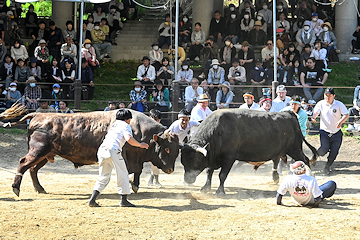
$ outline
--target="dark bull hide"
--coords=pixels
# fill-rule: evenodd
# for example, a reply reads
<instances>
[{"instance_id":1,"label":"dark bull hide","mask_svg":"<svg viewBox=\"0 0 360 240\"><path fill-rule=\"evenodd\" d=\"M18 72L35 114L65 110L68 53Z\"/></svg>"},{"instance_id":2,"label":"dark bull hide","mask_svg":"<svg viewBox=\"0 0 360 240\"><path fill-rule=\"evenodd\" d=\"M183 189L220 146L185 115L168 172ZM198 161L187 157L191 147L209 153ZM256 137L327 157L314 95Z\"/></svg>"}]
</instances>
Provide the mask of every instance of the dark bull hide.
<instances>
[{"instance_id":1,"label":"dark bull hide","mask_svg":"<svg viewBox=\"0 0 360 240\"><path fill-rule=\"evenodd\" d=\"M219 176L220 181L220 185L216 192L218 194L224 194L224 183L231 168L235 160L244 161L253 164L257 167L266 161L273 160L274 164L273 179L278 181L279 177L276 170L280 157L286 157L287 154L294 159L303 161L309 166L309 159L303 154L302 143L304 141L314 154L312 161L315 161L317 157L316 149L312 146L303 138L296 115L292 112L270 113L259 111L234 109L232 110L220 110L213 113L202 122L188 144L183 147L181 154L181 161L185 169L184 180L188 183L193 183L198 175L206 168L207 170L207 181L201 190L208 191L211 189L211 179L214 170L221 168Z\"/></svg>"},{"instance_id":2,"label":"dark bull hide","mask_svg":"<svg viewBox=\"0 0 360 240\"><path fill-rule=\"evenodd\" d=\"M109 111L107 112L98 112L67 114L41 113L32 113L25 116L18 122L11 125L14 126L28 119L32 119L28 127L27 142L28 140L28 154L20 159L14 182L12 186L15 194L19 196L22 177L25 172L30 168L30 174L36 191L40 193L45 193L44 189L39 182L37 175L38 170L45 165L48 161L53 162L56 154L74 163L75 167L97 163L97 151L110 126L115 120L116 111ZM149 149L142 149L125 144L123 151L123 155L126 162L129 173L135 173L138 178L140 175L144 162L149 161L166 173L173 173L175 161L179 151L179 141L177 137L166 136L162 133L165 129L162 125L151 119L142 113L132 111L133 118L130 123L133 133L134 138L140 142L145 142L149 144ZM135 182L140 182L135 179Z\"/></svg>"}]
</instances>

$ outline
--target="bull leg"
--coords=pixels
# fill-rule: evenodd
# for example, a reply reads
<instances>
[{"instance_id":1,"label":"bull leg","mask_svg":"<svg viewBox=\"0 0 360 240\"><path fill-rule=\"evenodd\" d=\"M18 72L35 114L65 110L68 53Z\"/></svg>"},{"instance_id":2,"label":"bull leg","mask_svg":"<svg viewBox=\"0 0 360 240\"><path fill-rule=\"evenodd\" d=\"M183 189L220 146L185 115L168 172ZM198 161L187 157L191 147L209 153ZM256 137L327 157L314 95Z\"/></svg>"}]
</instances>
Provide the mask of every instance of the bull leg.
<instances>
[{"instance_id":1,"label":"bull leg","mask_svg":"<svg viewBox=\"0 0 360 240\"><path fill-rule=\"evenodd\" d=\"M278 184L279 182L279 173L277 172L277 168L279 164L279 159L280 161L279 157L275 157L277 158L273 159L273 168L272 177L275 184Z\"/></svg>"},{"instance_id":2,"label":"bull leg","mask_svg":"<svg viewBox=\"0 0 360 240\"><path fill-rule=\"evenodd\" d=\"M225 181L230 171L232 164L229 164L229 166L222 166L219 174L220 184L215 194L218 195L225 195L224 184Z\"/></svg>"},{"instance_id":3,"label":"bull leg","mask_svg":"<svg viewBox=\"0 0 360 240\"><path fill-rule=\"evenodd\" d=\"M30 173L34 187L36 192L41 193L47 194L45 193L47 193L41 185L38 179L37 172L38 174L38 170L42 168L48 161L49 160L45 159L43 160L30 169Z\"/></svg>"},{"instance_id":4,"label":"bull leg","mask_svg":"<svg viewBox=\"0 0 360 240\"><path fill-rule=\"evenodd\" d=\"M134 173L134 180L132 181L130 181L131 186L133 191L135 192L133 193L137 193L139 188L140 180L140 176L142 172L141 170L140 172L138 172Z\"/></svg>"},{"instance_id":5,"label":"bull leg","mask_svg":"<svg viewBox=\"0 0 360 240\"><path fill-rule=\"evenodd\" d=\"M214 170L214 169L207 168L206 171L207 175L207 179L205 185L202 187L200 191L206 193L210 191L211 189L211 183L212 177Z\"/></svg>"}]
</instances>

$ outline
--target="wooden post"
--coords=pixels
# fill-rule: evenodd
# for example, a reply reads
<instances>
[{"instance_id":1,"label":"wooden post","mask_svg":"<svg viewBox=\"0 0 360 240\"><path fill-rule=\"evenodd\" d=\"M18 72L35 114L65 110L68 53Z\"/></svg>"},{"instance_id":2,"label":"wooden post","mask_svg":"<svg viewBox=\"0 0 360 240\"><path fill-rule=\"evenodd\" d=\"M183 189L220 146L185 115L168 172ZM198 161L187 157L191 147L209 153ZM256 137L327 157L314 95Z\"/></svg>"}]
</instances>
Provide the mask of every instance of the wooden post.
<instances>
[{"instance_id":1,"label":"wooden post","mask_svg":"<svg viewBox=\"0 0 360 240\"><path fill-rule=\"evenodd\" d=\"M81 107L81 103L82 85L81 80L75 80L74 98L74 105L75 109L79 110Z\"/></svg>"}]
</instances>

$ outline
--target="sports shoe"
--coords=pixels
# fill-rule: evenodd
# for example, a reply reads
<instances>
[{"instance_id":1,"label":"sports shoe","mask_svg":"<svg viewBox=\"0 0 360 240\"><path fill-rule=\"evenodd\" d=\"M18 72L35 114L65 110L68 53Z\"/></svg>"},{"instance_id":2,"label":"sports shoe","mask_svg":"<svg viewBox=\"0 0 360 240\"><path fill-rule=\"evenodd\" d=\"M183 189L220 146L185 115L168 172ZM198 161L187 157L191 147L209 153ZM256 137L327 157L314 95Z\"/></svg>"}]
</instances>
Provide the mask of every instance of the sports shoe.
<instances>
[{"instance_id":1,"label":"sports shoe","mask_svg":"<svg viewBox=\"0 0 360 240\"><path fill-rule=\"evenodd\" d=\"M108 59L112 58L107 54L103 57Z\"/></svg>"},{"instance_id":2,"label":"sports shoe","mask_svg":"<svg viewBox=\"0 0 360 240\"><path fill-rule=\"evenodd\" d=\"M200 61L200 58L199 57L195 57L194 61L195 60L196 61Z\"/></svg>"},{"instance_id":3,"label":"sports shoe","mask_svg":"<svg viewBox=\"0 0 360 240\"><path fill-rule=\"evenodd\" d=\"M354 125L350 124L349 124L347 128L345 129L347 132L351 132L355 130Z\"/></svg>"},{"instance_id":4,"label":"sports shoe","mask_svg":"<svg viewBox=\"0 0 360 240\"><path fill-rule=\"evenodd\" d=\"M311 100L308 101L309 104L316 104L316 101L311 99Z\"/></svg>"}]
</instances>

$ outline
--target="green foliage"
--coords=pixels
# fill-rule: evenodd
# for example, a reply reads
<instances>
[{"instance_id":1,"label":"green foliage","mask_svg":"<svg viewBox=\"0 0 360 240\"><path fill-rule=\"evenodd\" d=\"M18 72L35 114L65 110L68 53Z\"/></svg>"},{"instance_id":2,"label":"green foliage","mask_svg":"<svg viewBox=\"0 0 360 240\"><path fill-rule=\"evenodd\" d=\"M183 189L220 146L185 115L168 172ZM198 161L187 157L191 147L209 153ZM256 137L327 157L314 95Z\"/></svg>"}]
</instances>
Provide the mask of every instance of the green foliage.
<instances>
[{"instance_id":1,"label":"green foliage","mask_svg":"<svg viewBox=\"0 0 360 240\"><path fill-rule=\"evenodd\" d=\"M22 4L22 9L23 11L21 15L23 19L24 18L25 18L28 11L29 6L32 4L34 7L34 12L37 13L38 16L41 17L51 18L52 14L52 1L48 0L40 0L39 2L35 2Z\"/></svg>"},{"instance_id":2,"label":"green foliage","mask_svg":"<svg viewBox=\"0 0 360 240\"><path fill-rule=\"evenodd\" d=\"M23 135L27 133L27 129L23 129L9 128L0 128L0 133L3 134L19 135Z\"/></svg>"},{"instance_id":3,"label":"green foliage","mask_svg":"<svg viewBox=\"0 0 360 240\"><path fill-rule=\"evenodd\" d=\"M235 4L233 5L237 6L239 5L239 1L237 0L224 0L224 6L229 6L231 4Z\"/></svg>"}]
</instances>

